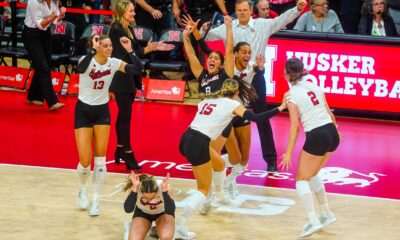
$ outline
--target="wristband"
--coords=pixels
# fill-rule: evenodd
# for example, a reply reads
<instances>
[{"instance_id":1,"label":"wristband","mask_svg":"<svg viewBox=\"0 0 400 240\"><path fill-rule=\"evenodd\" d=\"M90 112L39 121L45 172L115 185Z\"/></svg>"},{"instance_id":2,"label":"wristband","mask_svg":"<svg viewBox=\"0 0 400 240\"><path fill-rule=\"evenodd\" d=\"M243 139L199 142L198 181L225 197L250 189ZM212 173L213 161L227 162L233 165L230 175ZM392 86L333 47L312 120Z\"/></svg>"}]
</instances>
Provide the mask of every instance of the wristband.
<instances>
[{"instance_id":1,"label":"wristband","mask_svg":"<svg viewBox=\"0 0 400 240\"><path fill-rule=\"evenodd\" d=\"M229 13L225 12L223 14L222 12L223 16L227 16L228 14Z\"/></svg>"},{"instance_id":2,"label":"wristband","mask_svg":"<svg viewBox=\"0 0 400 240\"><path fill-rule=\"evenodd\" d=\"M93 48L91 48L89 52L90 54L95 55L97 52L97 50Z\"/></svg>"}]
</instances>

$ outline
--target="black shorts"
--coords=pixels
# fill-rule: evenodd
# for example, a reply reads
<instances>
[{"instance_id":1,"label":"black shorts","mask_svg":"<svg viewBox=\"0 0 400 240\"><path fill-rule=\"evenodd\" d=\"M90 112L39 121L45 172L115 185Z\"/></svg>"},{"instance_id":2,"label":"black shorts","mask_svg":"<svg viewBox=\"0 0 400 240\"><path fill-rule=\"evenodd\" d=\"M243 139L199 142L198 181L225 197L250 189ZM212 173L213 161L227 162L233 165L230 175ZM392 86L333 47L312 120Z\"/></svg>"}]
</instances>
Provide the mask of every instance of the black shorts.
<instances>
[{"instance_id":1,"label":"black shorts","mask_svg":"<svg viewBox=\"0 0 400 240\"><path fill-rule=\"evenodd\" d=\"M165 214L171 215L171 216L175 218L175 204L172 200L172 202L164 203L166 204L164 212L157 214L151 215L153 214L148 214L143 212L140 208L136 207L134 213L133 218L137 217L141 217L146 219L150 222L156 221L159 217Z\"/></svg>"},{"instance_id":2,"label":"black shorts","mask_svg":"<svg viewBox=\"0 0 400 240\"><path fill-rule=\"evenodd\" d=\"M221 136L225 137L223 138L228 138L232 129L232 120L227 127L222 131Z\"/></svg>"},{"instance_id":3,"label":"black shorts","mask_svg":"<svg viewBox=\"0 0 400 240\"><path fill-rule=\"evenodd\" d=\"M83 101L78 100L75 107L75 117L74 127L75 129L82 128L91 128L95 125L110 125L110 112L109 108L108 103L100 105L91 105L81 102Z\"/></svg>"},{"instance_id":4,"label":"black shorts","mask_svg":"<svg viewBox=\"0 0 400 240\"><path fill-rule=\"evenodd\" d=\"M249 125L251 123L250 121L243 118L239 116L235 116L232 121L232 126L235 128L237 128Z\"/></svg>"},{"instance_id":5,"label":"black shorts","mask_svg":"<svg viewBox=\"0 0 400 240\"><path fill-rule=\"evenodd\" d=\"M182 155L186 157L193 166L197 166L201 165L210 161L210 154L209 150L210 138L202 133L193 129L189 128L183 135L180 140L179 149Z\"/></svg>"},{"instance_id":6,"label":"black shorts","mask_svg":"<svg viewBox=\"0 0 400 240\"><path fill-rule=\"evenodd\" d=\"M336 128L333 123L330 123L314 129L306 133L306 140L304 145L303 150L311 154L318 156L322 156L328 152L332 152L336 150L339 144L339 135Z\"/></svg>"}]
</instances>

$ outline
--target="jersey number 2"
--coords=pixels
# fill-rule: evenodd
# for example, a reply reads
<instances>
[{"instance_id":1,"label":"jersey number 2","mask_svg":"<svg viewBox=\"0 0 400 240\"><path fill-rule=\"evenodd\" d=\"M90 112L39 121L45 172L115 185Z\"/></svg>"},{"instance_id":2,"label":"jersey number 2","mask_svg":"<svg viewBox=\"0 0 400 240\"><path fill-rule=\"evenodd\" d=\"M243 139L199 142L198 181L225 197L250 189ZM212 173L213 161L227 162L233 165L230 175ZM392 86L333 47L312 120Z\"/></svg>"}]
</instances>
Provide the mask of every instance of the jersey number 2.
<instances>
[{"instance_id":1,"label":"jersey number 2","mask_svg":"<svg viewBox=\"0 0 400 240\"><path fill-rule=\"evenodd\" d=\"M200 112L200 114L205 115L210 115L215 107L218 105L216 104L212 104L206 103L203 107Z\"/></svg>"},{"instance_id":2,"label":"jersey number 2","mask_svg":"<svg viewBox=\"0 0 400 240\"><path fill-rule=\"evenodd\" d=\"M307 91L307 94L310 98L314 106L318 105L319 103L319 102L316 95L313 91L309 91L308 93Z\"/></svg>"},{"instance_id":3,"label":"jersey number 2","mask_svg":"<svg viewBox=\"0 0 400 240\"><path fill-rule=\"evenodd\" d=\"M95 81L94 84L93 89L103 89L104 85L104 81Z\"/></svg>"}]
</instances>

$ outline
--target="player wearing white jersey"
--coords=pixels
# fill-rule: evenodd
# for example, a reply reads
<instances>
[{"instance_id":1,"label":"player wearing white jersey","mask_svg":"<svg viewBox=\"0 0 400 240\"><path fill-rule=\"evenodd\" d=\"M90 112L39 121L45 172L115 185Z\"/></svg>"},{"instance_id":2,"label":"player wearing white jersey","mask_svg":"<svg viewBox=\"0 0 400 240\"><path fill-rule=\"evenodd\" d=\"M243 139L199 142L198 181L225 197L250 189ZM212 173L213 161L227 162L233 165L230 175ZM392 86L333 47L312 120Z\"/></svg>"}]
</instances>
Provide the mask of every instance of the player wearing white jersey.
<instances>
[{"instance_id":1,"label":"player wearing white jersey","mask_svg":"<svg viewBox=\"0 0 400 240\"><path fill-rule=\"evenodd\" d=\"M327 103L322 89L314 84L301 79L307 74L300 59L296 58L290 58L285 65L285 77L289 82L291 87L286 97L291 123L290 132L287 149L282 157L282 161L280 165L283 169L288 169L291 165L292 159L292 155L296 142L299 130L299 117L306 133L306 141L301 152L297 170L296 185L297 192L307 213L308 222L298 237L307 237L320 230L327 225L337 220L329 208L324 185L318 175L321 168L326 164L332 153L338 147L340 140L339 134L336 127L336 120ZM313 192L315 195L319 206L320 212L318 216L316 213L314 205Z\"/></svg>"},{"instance_id":2,"label":"player wearing white jersey","mask_svg":"<svg viewBox=\"0 0 400 240\"><path fill-rule=\"evenodd\" d=\"M218 98L206 99L199 103L196 115L189 128L182 136L179 147L180 151L192 165L197 184L198 190L193 194L189 198L182 214L178 219L176 227L176 238L189 239L196 237L196 233L186 231L186 221L193 213L200 208L206 199L211 187L211 181L215 182L215 176L212 176L212 165L210 159L218 155L214 149L210 147L210 141L217 138L231 121L234 116L239 116L251 121L260 121L273 116L283 110L286 107L284 101L278 108L259 114L255 114L247 109L240 103L233 99L241 96L245 99L252 93L250 88L245 85L239 87L240 84L245 84L245 82L227 78L224 82ZM219 177L224 178L224 176Z\"/></svg>"},{"instance_id":3,"label":"player wearing white jersey","mask_svg":"<svg viewBox=\"0 0 400 240\"><path fill-rule=\"evenodd\" d=\"M174 238L175 226L175 203L172 197L172 192L168 183L169 179L169 173L159 186L157 182L153 176L142 174L139 176L132 172L125 190L130 190L130 193L126 199L124 205L125 212L129 213L134 212L132 222L130 226L129 239L136 239L141 240L145 238L154 220L156 224L157 234L159 239L171 240Z\"/></svg>"},{"instance_id":4,"label":"player wearing white jersey","mask_svg":"<svg viewBox=\"0 0 400 240\"><path fill-rule=\"evenodd\" d=\"M75 109L75 121L74 125L76 142L80 161L77 167L77 171L81 182L77 200L78 208L83 209L87 209L89 205L86 182L90 174L90 165L92 161L92 145L94 142L94 156L93 185L93 194L91 207L89 213L92 217L100 215L99 200L99 193L106 174L106 153L110 128L110 113L108 105L109 98L108 93L109 87L115 72L120 71L130 74L135 74L140 73L142 66L139 59L135 56L131 56L134 64L127 64L119 59L111 58L112 46L110 39L106 36L100 36L94 35L91 40L91 47L93 47L90 53L79 60L77 71L80 75L79 92L78 99ZM128 52L132 52L129 38L120 38L121 42Z\"/></svg>"},{"instance_id":5,"label":"player wearing white jersey","mask_svg":"<svg viewBox=\"0 0 400 240\"><path fill-rule=\"evenodd\" d=\"M236 116L232 121L232 130L225 144L228 155L223 155L225 161L229 161L232 166L232 170L224 184L224 189L225 195L226 195L233 199L240 194L236 183L236 180L241 171L245 170L248 164L251 141L251 131L250 122L238 116ZM261 55L256 57L256 63L251 61L251 49L249 43L245 42L240 42L234 47L235 65L235 75L241 78L251 86L252 81L256 73L262 74L264 70L265 59ZM245 102L243 105L248 106L249 102ZM230 159L226 159L227 156Z\"/></svg>"}]
</instances>

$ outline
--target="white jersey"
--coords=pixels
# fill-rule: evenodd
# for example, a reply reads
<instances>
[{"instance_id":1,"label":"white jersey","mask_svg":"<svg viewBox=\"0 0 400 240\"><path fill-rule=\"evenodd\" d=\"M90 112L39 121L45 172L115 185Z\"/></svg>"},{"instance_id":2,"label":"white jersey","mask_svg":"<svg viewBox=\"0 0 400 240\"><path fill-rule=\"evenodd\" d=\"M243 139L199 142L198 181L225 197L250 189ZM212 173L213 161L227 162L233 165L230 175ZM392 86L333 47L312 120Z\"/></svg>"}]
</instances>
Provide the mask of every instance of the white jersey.
<instances>
[{"instance_id":1,"label":"white jersey","mask_svg":"<svg viewBox=\"0 0 400 240\"><path fill-rule=\"evenodd\" d=\"M234 71L234 75L239 77L241 78L249 84L251 85L255 74L254 68L254 64L256 64L252 61L249 61L249 63L246 68L242 71L239 71L236 67L236 65L235 64Z\"/></svg>"},{"instance_id":2,"label":"white jersey","mask_svg":"<svg viewBox=\"0 0 400 240\"><path fill-rule=\"evenodd\" d=\"M107 63L102 65L100 64L93 58L90 63L88 67L84 73L80 75L79 88L79 92L78 99L83 102L90 105L99 105L107 103L109 100L109 88L112 80L115 73L119 68L122 61L118 59L114 58L108 58Z\"/></svg>"},{"instance_id":3,"label":"white jersey","mask_svg":"<svg viewBox=\"0 0 400 240\"><path fill-rule=\"evenodd\" d=\"M141 191L138 191L138 195L136 203L136 206L145 213L148 214L153 215L162 213L165 209L165 203L160 186L159 185L157 193L155 198L150 201L149 201L144 197Z\"/></svg>"},{"instance_id":4,"label":"white jersey","mask_svg":"<svg viewBox=\"0 0 400 240\"><path fill-rule=\"evenodd\" d=\"M228 98L217 98L215 99L206 99L202 101L198 104L198 110L195 117L190 126L191 128L200 132L208 136L212 140L217 138L228 125L231 121L234 116L233 112L240 104L239 102Z\"/></svg>"},{"instance_id":5,"label":"white jersey","mask_svg":"<svg viewBox=\"0 0 400 240\"><path fill-rule=\"evenodd\" d=\"M305 80L301 80L290 88L288 96L286 100L298 106L299 115L305 131L308 132L315 128L319 127L332 122L332 120L326 108L326 106L323 89L316 85L312 83Z\"/></svg>"}]
</instances>

